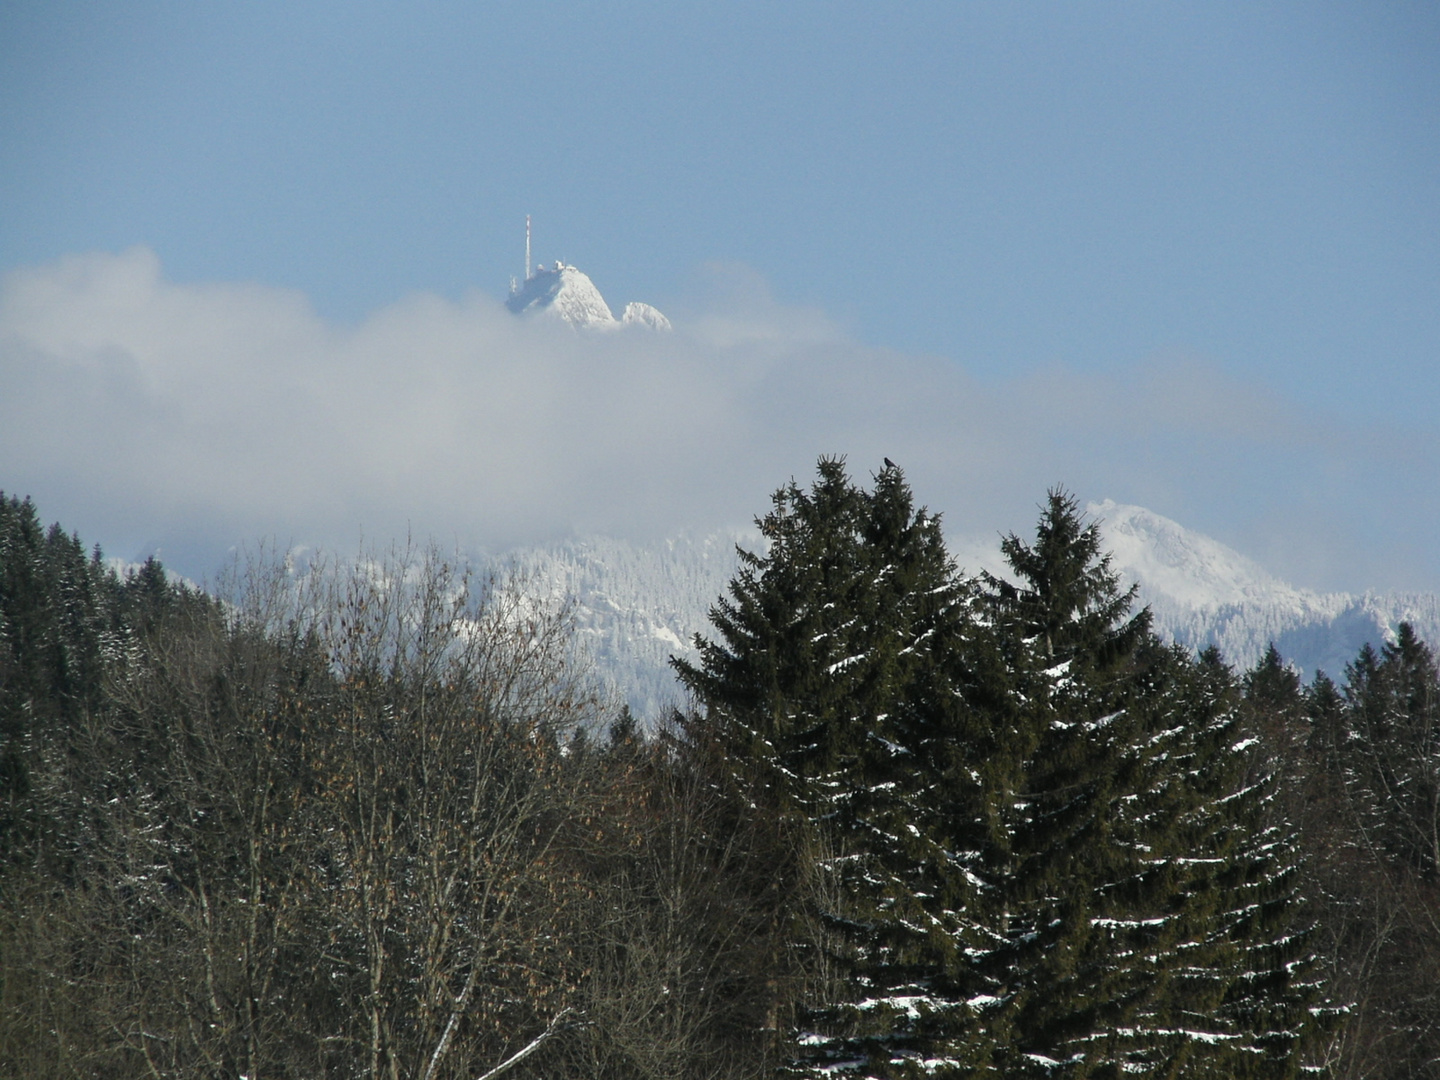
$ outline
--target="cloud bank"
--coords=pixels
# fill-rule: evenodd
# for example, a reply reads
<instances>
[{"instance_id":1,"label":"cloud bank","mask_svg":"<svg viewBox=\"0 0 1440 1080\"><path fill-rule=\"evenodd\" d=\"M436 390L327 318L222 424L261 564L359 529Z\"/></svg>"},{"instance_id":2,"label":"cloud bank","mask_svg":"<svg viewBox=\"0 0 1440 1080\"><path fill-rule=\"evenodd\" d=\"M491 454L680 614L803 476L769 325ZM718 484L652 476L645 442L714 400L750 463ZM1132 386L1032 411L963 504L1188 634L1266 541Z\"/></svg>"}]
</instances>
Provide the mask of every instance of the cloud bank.
<instances>
[{"instance_id":1,"label":"cloud bank","mask_svg":"<svg viewBox=\"0 0 1440 1080\"><path fill-rule=\"evenodd\" d=\"M456 302L425 294L406 298L349 327L322 320L302 294L253 284L179 284L167 281L155 253L139 247L119 254L86 254L10 274L0 285L0 488L35 497L43 513L127 558L155 549L188 574L209 573L231 545L264 538L342 548L409 535L492 550L588 531L640 539L748 521L787 478L807 479L819 454L845 454L861 476L887 455L902 463L921 499L945 514L952 533L1024 532L1047 485L1063 482L1083 497L1138 503L1218 536L1301 583L1324 587L1437 586L1434 438L1345 428L1193 358L1157 358L1097 377L1059 368L1042 375L982 385L955 359L900 354L859 343L819 312L780 305L743 267L714 270L667 336L633 332L592 335L509 314L497 297L475 292Z\"/></svg>"}]
</instances>

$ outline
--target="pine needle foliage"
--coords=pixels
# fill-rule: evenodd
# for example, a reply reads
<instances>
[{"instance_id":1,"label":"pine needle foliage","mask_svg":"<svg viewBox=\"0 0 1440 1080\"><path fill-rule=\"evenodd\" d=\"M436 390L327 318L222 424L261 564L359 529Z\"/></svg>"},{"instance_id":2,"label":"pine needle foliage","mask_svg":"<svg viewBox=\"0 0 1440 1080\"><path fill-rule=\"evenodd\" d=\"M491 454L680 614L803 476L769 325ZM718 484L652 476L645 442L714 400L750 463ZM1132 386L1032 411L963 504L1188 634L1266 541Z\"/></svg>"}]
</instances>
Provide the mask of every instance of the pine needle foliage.
<instances>
[{"instance_id":1,"label":"pine needle foliage","mask_svg":"<svg viewBox=\"0 0 1440 1080\"><path fill-rule=\"evenodd\" d=\"M1001 544L1012 575L966 580L946 556L937 519L917 509L898 469L886 466L869 492L851 482L839 460L821 460L813 489L787 485L759 524L769 548L745 555L729 594L712 612L719 639L697 639L699 662L676 665L755 800L805 822L827 851L830 891L820 897L835 974L797 1013L791 1073L816 1076L841 1067L865 1076L1119 1077L1123 1075L1285 1077L1298 1071L1312 1024L1309 947L1293 929L1295 859L1292 838L1263 820L1275 784L1243 733L1234 678L1216 656L1196 661L1160 642L1101 552L1099 531L1064 490L1050 491L1032 544L1010 534Z\"/></svg>"},{"instance_id":2,"label":"pine needle foliage","mask_svg":"<svg viewBox=\"0 0 1440 1080\"><path fill-rule=\"evenodd\" d=\"M1216 656L1193 660L1152 635L1148 610L1130 614L1135 590L1123 591L1101 548L1097 521L1085 521L1073 496L1056 488L1043 506L1033 545L1011 534L1002 545L1016 583L985 577L1034 738L1034 753L1024 762L1022 795L1011 804L1012 855L998 886L1008 899L1007 944L986 961L999 986L992 1024L1008 1033L997 1063L1005 1076L1112 1077L1124 1075L1284 1077L1298 1071L1310 1030L1314 988L1306 979L1314 958L1292 930L1296 865L1293 837L1266 825L1264 811L1275 785L1243 730L1233 678Z\"/></svg>"},{"instance_id":3,"label":"pine needle foliage","mask_svg":"<svg viewBox=\"0 0 1440 1080\"><path fill-rule=\"evenodd\" d=\"M824 851L829 892L814 904L829 934L821 944L831 977L800 1005L790 1070L800 1073L857 1065L876 1075L914 1075L977 1053L976 1012L966 1004L981 986L967 952L987 946L974 914L978 879L971 868L993 842L976 761L997 768L996 728L977 724L976 696L1002 708L1006 697L994 686L1000 664L977 613L978 594L946 554L938 518L917 507L899 469L886 466L869 492L854 484L840 459L821 459L815 484L808 492L793 482L775 494L772 510L757 522L769 548L762 554L741 552L742 568L712 614L719 640L697 639L699 663L676 662L680 677L708 707L707 719L759 804L805 823L815 849Z\"/></svg>"}]
</instances>

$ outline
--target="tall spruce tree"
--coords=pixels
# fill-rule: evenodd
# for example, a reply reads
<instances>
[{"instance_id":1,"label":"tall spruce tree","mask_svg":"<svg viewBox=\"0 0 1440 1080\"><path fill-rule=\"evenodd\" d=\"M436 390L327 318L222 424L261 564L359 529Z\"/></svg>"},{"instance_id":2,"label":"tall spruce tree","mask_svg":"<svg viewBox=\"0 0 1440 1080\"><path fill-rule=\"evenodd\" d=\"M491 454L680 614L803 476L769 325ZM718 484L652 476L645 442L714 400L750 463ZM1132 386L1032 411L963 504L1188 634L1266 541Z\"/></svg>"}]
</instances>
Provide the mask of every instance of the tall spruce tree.
<instances>
[{"instance_id":1,"label":"tall spruce tree","mask_svg":"<svg viewBox=\"0 0 1440 1080\"><path fill-rule=\"evenodd\" d=\"M1054 489L1043 509L1033 546L1010 535L1003 544L1015 581L985 578L1034 737L1020 796L1010 804L1012 848L994 886L1006 899L1003 945L984 961L997 985L989 1023L1005 1036L997 1064L1005 1075L1089 1077L1141 1072L1159 1075L1287 1076L1298 1068L1313 990L1303 979L1309 957L1303 939L1293 934L1294 860L1286 837L1263 831L1260 812L1269 786L1255 782L1251 749L1241 731L1232 678L1216 655L1196 663L1150 634L1148 611L1129 615L1134 590L1123 592L1101 549L1097 522L1085 522L1072 495Z\"/></svg>"},{"instance_id":2,"label":"tall spruce tree","mask_svg":"<svg viewBox=\"0 0 1440 1080\"><path fill-rule=\"evenodd\" d=\"M790 1068L800 1073L824 1071L843 1063L872 1075L893 1076L978 1067L986 1046L969 1002L983 987L967 954L989 944L978 920L974 864L992 844L977 766L999 768L994 726L976 723L978 697L1001 709L1007 697L994 687L998 669L974 611L974 589L959 574L945 550L938 518L916 507L900 470L886 466L869 492L852 483L841 460L822 459L811 491L792 483L775 494L773 509L757 522L769 546L762 555L741 551L742 568L711 615L720 639L697 638L699 664L676 663L682 679L708 707L706 722L747 779L756 804L801 822L812 845L827 852L828 901L818 913L829 927L828 952L838 976L801 1006Z\"/></svg>"},{"instance_id":3,"label":"tall spruce tree","mask_svg":"<svg viewBox=\"0 0 1440 1080\"><path fill-rule=\"evenodd\" d=\"M1394 642L1384 644L1378 655L1367 645L1347 671L1348 740L1351 744L1352 787L1364 808L1367 831L1379 847L1429 881L1440 877L1440 672L1430 648L1417 637L1411 624L1401 622Z\"/></svg>"}]
</instances>

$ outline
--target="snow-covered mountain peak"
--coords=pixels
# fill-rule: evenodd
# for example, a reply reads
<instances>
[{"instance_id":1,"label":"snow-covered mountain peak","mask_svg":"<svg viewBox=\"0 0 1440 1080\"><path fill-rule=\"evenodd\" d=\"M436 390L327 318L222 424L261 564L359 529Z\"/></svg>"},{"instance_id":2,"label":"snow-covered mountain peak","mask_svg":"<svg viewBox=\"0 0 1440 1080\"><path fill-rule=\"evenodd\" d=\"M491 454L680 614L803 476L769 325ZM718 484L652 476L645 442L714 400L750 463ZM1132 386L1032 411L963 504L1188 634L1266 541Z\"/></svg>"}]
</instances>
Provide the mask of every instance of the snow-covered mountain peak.
<instances>
[{"instance_id":1,"label":"snow-covered mountain peak","mask_svg":"<svg viewBox=\"0 0 1440 1080\"><path fill-rule=\"evenodd\" d=\"M1440 641L1440 604L1434 596L1371 595L1357 596L1296 588L1225 545L1151 511L1108 501L1088 505L1087 513L1100 520L1104 548L1112 553L1112 566L1124 583L1138 583L1140 602L1151 607L1155 629L1167 639L1194 651L1215 644L1227 660L1243 669L1256 663L1272 643L1309 678L1318 668L1338 676L1363 644L1388 641L1401 618L1413 622L1423 638Z\"/></svg>"},{"instance_id":2,"label":"snow-covered mountain peak","mask_svg":"<svg viewBox=\"0 0 1440 1080\"><path fill-rule=\"evenodd\" d=\"M600 292L588 276L574 267L558 262L552 266L539 268L508 298L507 307L515 313L545 313L559 318L574 326L581 327L610 328L618 323Z\"/></svg>"},{"instance_id":3,"label":"snow-covered mountain peak","mask_svg":"<svg viewBox=\"0 0 1440 1080\"><path fill-rule=\"evenodd\" d=\"M541 315L559 319L576 328L606 330L635 326L653 330L671 330L671 325L664 315L648 304L632 303L627 305L622 319L616 319L609 306L591 279L575 267L557 261L554 265L538 267L524 282L513 289L506 306L517 314Z\"/></svg>"},{"instance_id":4,"label":"snow-covered mountain peak","mask_svg":"<svg viewBox=\"0 0 1440 1080\"><path fill-rule=\"evenodd\" d=\"M1106 549L1112 553L1112 566L1124 579L1137 581L1149 596L1159 596L1184 607L1209 609L1259 600L1275 601L1282 595L1298 601L1299 592L1232 548L1142 507L1119 504L1109 500L1087 505L1087 513L1100 521Z\"/></svg>"},{"instance_id":5,"label":"snow-covered mountain peak","mask_svg":"<svg viewBox=\"0 0 1440 1080\"><path fill-rule=\"evenodd\" d=\"M639 326L658 331L670 331L672 326L668 318L651 305L638 302L631 302L626 305L621 322L627 326Z\"/></svg>"}]
</instances>

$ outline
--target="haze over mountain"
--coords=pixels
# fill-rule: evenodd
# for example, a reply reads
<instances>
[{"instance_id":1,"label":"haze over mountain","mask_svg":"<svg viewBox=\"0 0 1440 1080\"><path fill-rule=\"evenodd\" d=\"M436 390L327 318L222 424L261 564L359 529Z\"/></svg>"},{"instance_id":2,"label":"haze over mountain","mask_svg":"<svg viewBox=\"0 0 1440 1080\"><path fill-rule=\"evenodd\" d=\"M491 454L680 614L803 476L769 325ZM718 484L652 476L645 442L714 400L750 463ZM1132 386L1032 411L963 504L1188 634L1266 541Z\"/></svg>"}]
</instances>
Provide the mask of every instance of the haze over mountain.
<instances>
[{"instance_id":1,"label":"haze over mountain","mask_svg":"<svg viewBox=\"0 0 1440 1080\"><path fill-rule=\"evenodd\" d=\"M748 521L775 487L833 453L864 469L891 455L954 536L1023 528L1048 485L1149 508L1245 552L1285 582L1317 593L1440 589L1440 384L1436 380L1440 247L1437 27L1434 5L1205 5L1184 12L1146 5L914 5L876 19L871 7L635 5L597 19L587 5L560 4L538 29L525 6L161 5L100 0L80 16L61 4L0 8L0 128L0 484L126 560L153 554L196 581L215 571L232 547L268 537L342 552L411 535L493 552L599 533L643 545L685 529L695 537ZM674 333L574 332L553 297L521 318L504 307L525 213L543 224L535 262L582 267L598 298L575 313L598 327L658 321L632 297L662 308Z\"/></svg>"},{"instance_id":2,"label":"haze over mountain","mask_svg":"<svg viewBox=\"0 0 1440 1080\"><path fill-rule=\"evenodd\" d=\"M953 536L1024 528L1039 496L1052 483L1149 507L1223 537L1291 581L1324 590L1440 587L1436 552L1420 542L1440 512L1428 479L1434 444L1400 428L1372 431L1306 411L1193 356L1152 356L1098 375L1058 366L1043 374L981 380L955 359L894 351L861 340L821 309L778 302L762 277L744 266L711 267L671 309L673 333L579 331L548 306L519 318L494 294L410 295L351 325L321 317L303 292L250 282L175 282L151 249L76 255L0 277L0 487L34 497L44 513L127 560L154 554L195 581L215 572L230 548L267 537L341 552L407 535L493 551L600 533L643 544L685 530L696 536L749 521L779 482L809 473L820 454L844 454L858 470L892 456ZM578 271L554 275L564 294L583 284Z\"/></svg>"}]
</instances>

